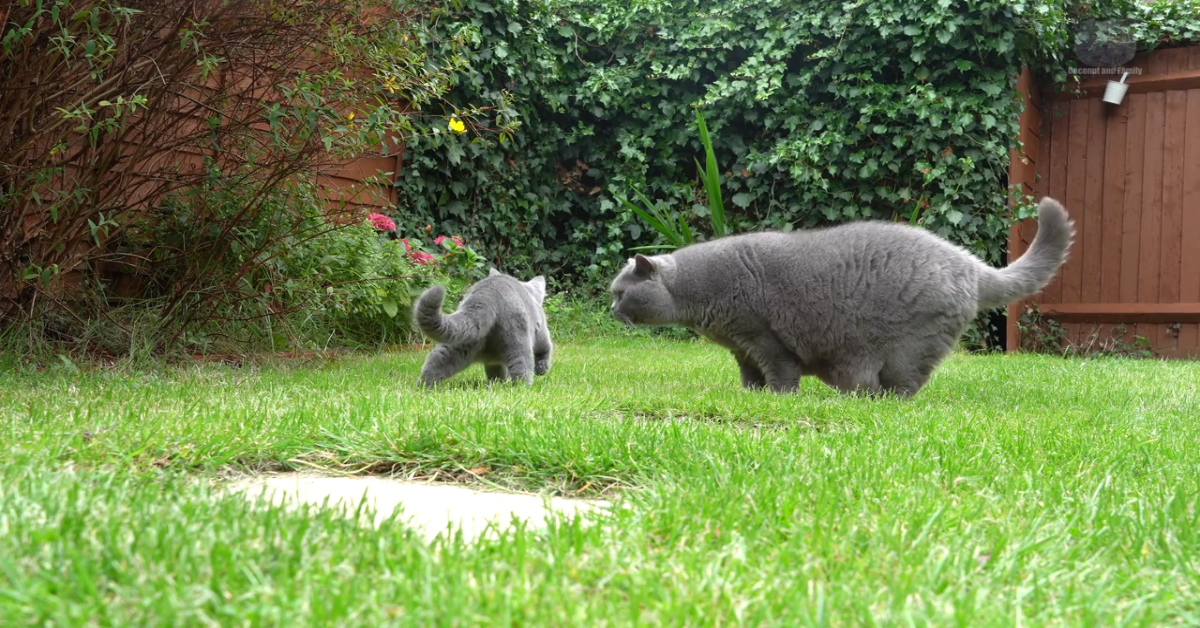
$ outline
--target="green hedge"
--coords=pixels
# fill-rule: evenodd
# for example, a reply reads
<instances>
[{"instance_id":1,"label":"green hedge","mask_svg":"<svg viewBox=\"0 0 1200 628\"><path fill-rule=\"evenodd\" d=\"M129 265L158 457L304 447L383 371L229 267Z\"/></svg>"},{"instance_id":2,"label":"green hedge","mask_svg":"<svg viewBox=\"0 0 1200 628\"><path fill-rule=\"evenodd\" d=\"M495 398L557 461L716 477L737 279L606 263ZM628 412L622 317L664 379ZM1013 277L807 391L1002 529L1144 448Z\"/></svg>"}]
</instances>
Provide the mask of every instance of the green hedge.
<instances>
[{"instance_id":1,"label":"green hedge","mask_svg":"<svg viewBox=\"0 0 1200 628\"><path fill-rule=\"evenodd\" d=\"M460 135L430 126L431 135L409 144L399 186L398 223L414 231L428 224L468 236L503 267L549 273L561 286L605 283L634 246L654 243L656 235L613 198L637 188L702 226L707 211L693 160L702 156L693 107L703 107L724 178L723 191L735 230L801 228L863 218L909 220L964 244L992 263L1001 263L1012 216L1007 204L1008 150L1015 144L1021 107L1014 82L1023 64L1032 64L1061 83L1073 62L1068 16L1086 13L1073 5L1041 0L860 0L848 2L755 0L537 1L517 3L466 0L457 8L431 14L431 39L468 36L470 56L450 99L461 106L493 104L492 126L512 134L477 126ZM1195 0L1171 6L1120 2L1092 2L1089 10L1097 17L1120 17L1143 11L1159 16L1136 32L1144 46L1197 38Z\"/></svg>"}]
</instances>

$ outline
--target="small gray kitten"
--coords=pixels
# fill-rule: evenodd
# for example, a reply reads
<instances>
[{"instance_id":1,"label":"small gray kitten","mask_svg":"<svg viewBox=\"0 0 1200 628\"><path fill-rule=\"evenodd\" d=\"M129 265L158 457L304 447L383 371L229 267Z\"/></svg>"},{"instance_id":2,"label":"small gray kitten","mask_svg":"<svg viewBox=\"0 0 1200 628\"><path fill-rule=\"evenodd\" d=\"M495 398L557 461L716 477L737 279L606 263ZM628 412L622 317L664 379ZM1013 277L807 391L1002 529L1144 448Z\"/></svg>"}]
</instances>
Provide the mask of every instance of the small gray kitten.
<instances>
[{"instance_id":1,"label":"small gray kitten","mask_svg":"<svg viewBox=\"0 0 1200 628\"><path fill-rule=\"evenodd\" d=\"M444 287L433 285L419 297L414 306L414 320L423 333L438 343L426 358L419 380L420 385L428 387L457 374L474 363L483 363L489 381L507 380L532 384L535 374L544 376L550 369L552 345L546 318L542 305L545 297L545 279L540 275L526 283L491 268L488 277L476 283L469 288L455 313L443 316Z\"/></svg>"},{"instance_id":2,"label":"small gray kitten","mask_svg":"<svg viewBox=\"0 0 1200 628\"><path fill-rule=\"evenodd\" d=\"M979 310L997 307L1043 290L1065 261L1074 237L1074 226L1063 206L1049 197L1039 203L1039 229L1028 252L1004 269L993 269L967 251L923 229L879 221L861 221L823 229L738 235L686 246L669 254L633 257L612 283L613 311L618 318L632 325L682 325L693 329L733 352L745 388L769 387L776 392L797 391L800 376L814 376L843 392L891 392L908 399L926 385L934 368L945 358Z\"/></svg>"}]
</instances>

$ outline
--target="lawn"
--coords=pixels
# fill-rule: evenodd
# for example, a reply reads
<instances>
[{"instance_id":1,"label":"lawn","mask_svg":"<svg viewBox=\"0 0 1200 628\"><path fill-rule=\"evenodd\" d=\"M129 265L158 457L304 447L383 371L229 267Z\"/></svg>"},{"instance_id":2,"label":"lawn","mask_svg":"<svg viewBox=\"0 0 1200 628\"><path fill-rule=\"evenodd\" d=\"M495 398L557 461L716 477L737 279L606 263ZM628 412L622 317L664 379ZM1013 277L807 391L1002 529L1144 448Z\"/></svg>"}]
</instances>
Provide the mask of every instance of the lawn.
<instances>
[{"instance_id":1,"label":"lawn","mask_svg":"<svg viewBox=\"0 0 1200 628\"><path fill-rule=\"evenodd\" d=\"M408 352L284 364L206 365L174 370L77 372L69 368L0 377L0 624L17 625L328 626L929 625L994 626L1196 625L1200 620L1200 363L955 355L914 400L844 398L808 379L796 396L740 390L733 359L710 343L612 337L563 344L551 373L530 387L484 386L477 366L446 389L422 393L414 384L424 353ZM382 472L474 482L514 490L605 497L615 507L591 526L564 519L542 532L518 527L497 539L468 543L454 537L427 545L414 533L393 525L375 530L323 511L302 512L253 504L221 491L221 479L248 469L310 468L314 465L356 472Z\"/></svg>"}]
</instances>

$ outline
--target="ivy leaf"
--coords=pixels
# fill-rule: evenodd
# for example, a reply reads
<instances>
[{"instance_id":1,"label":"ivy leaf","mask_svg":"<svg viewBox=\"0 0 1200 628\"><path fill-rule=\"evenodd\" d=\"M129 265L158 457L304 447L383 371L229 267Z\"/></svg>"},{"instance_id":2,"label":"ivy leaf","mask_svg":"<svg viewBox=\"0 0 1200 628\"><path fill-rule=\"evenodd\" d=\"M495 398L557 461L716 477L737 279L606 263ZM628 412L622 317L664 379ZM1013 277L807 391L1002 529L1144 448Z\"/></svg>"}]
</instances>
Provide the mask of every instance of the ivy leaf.
<instances>
[{"instance_id":1,"label":"ivy leaf","mask_svg":"<svg viewBox=\"0 0 1200 628\"><path fill-rule=\"evenodd\" d=\"M456 166L460 163L461 159L465 154L465 152L457 142L449 142L446 144L447 152L447 157L451 163Z\"/></svg>"},{"instance_id":2,"label":"ivy leaf","mask_svg":"<svg viewBox=\"0 0 1200 628\"><path fill-rule=\"evenodd\" d=\"M746 193L738 193L733 195L731 199L734 204L744 209L749 207L753 199L751 195Z\"/></svg>"},{"instance_id":3,"label":"ivy leaf","mask_svg":"<svg viewBox=\"0 0 1200 628\"><path fill-rule=\"evenodd\" d=\"M964 216L962 212L958 210L954 209L949 209L944 215L947 221L954 225L958 225L962 223Z\"/></svg>"},{"instance_id":4,"label":"ivy leaf","mask_svg":"<svg viewBox=\"0 0 1200 628\"><path fill-rule=\"evenodd\" d=\"M978 86L981 91L992 97L999 95L1004 89L1001 85L993 82L985 82Z\"/></svg>"}]
</instances>

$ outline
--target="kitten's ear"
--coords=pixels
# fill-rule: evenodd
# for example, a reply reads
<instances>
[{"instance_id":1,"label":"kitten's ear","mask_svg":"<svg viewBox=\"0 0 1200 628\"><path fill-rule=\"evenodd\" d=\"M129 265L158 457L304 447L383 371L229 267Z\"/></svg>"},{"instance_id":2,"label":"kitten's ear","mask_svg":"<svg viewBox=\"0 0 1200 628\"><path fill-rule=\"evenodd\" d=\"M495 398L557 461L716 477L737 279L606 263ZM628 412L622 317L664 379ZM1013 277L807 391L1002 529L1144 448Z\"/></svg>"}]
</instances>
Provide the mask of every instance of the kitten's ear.
<instances>
[{"instance_id":1,"label":"kitten's ear","mask_svg":"<svg viewBox=\"0 0 1200 628\"><path fill-rule=\"evenodd\" d=\"M657 270L654 262L650 258L638 253L634 259L635 265L635 273L639 276L647 278L653 277Z\"/></svg>"},{"instance_id":2,"label":"kitten's ear","mask_svg":"<svg viewBox=\"0 0 1200 628\"><path fill-rule=\"evenodd\" d=\"M493 267L494 268L489 268L489 277L491 276L495 276L503 274L498 271L498 270Z\"/></svg>"},{"instance_id":3,"label":"kitten's ear","mask_svg":"<svg viewBox=\"0 0 1200 628\"><path fill-rule=\"evenodd\" d=\"M530 280L527 284L533 289L539 300L544 300L545 294L545 281L544 277L539 275Z\"/></svg>"}]
</instances>

